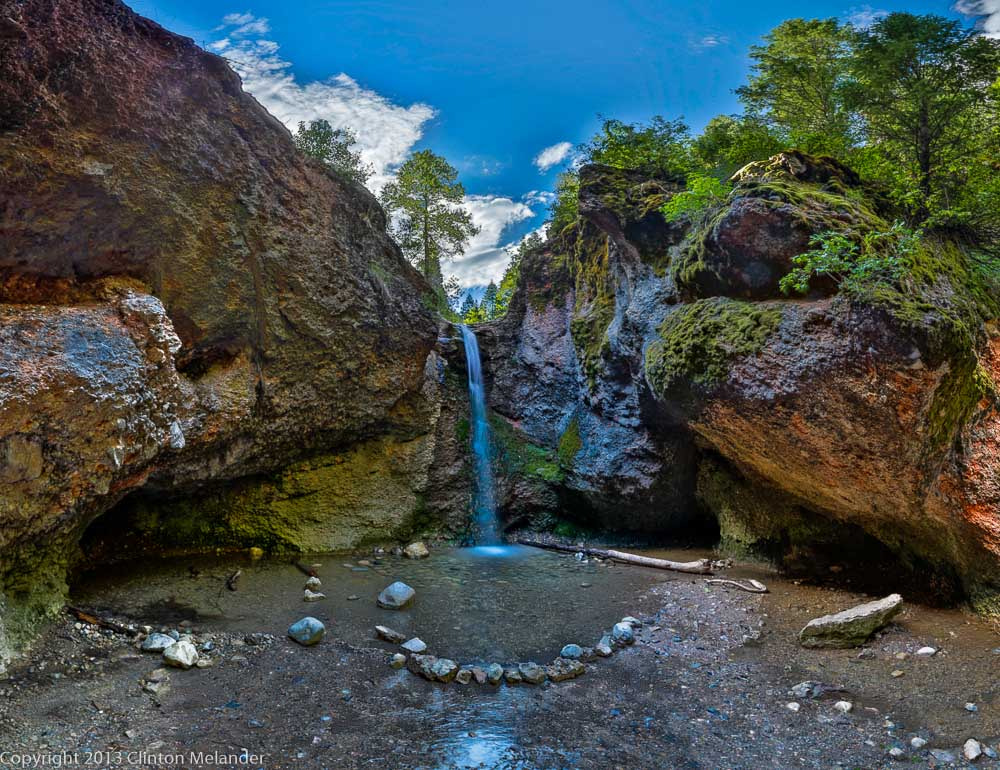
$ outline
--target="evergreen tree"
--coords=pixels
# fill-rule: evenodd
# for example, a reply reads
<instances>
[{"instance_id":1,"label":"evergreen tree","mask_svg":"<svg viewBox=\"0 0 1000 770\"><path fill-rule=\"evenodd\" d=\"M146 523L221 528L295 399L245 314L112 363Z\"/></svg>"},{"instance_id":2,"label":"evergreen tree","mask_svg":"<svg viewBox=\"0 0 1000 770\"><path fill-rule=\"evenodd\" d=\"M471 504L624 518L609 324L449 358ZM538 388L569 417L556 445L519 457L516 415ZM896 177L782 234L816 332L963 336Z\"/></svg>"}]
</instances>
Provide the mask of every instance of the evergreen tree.
<instances>
[{"instance_id":1,"label":"evergreen tree","mask_svg":"<svg viewBox=\"0 0 1000 770\"><path fill-rule=\"evenodd\" d=\"M327 120L313 120L307 125L303 122L299 122L297 131L293 136L294 143L300 151L323 162L340 175L364 185L373 173L372 167L362 162L360 153L352 150L356 143L356 135L350 129L333 129Z\"/></svg>"}]
</instances>

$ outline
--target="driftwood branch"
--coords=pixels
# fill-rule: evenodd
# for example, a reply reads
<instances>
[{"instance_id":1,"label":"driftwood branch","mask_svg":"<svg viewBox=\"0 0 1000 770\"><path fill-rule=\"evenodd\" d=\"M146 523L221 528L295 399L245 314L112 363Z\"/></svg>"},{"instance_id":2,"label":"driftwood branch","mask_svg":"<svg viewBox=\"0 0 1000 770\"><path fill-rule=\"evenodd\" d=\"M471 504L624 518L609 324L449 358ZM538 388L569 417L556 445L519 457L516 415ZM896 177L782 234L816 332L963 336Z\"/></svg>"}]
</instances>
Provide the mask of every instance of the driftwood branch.
<instances>
[{"instance_id":1,"label":"driftwood branch","mask_svg":"<svg viewBox=\"0 0 1000 770\"><path fill-rule=\"evenodd\" d=\"M111 630L132 637L138 636L138 631L118 623L114 621L101 618L89 612L73 606L67 606L66 609L75 617L80 621L86 623Z\"/></svg>"},{"instance_id":2,"label":"driftwood branch","mask_svg":"<svg viewBox=\"0 0 1000 770\"><path fill-rule=\"evenodd\" d=\"M293 565L306 575L310 577L318 577L317 571L299 561L294 561Z\"/></svg>"},{"instance_id":3,"label":"driftwood branch","mask_svg":"<svg viewBox=\"0 0 1000 770\"><path fill-rule=\"evenodd\" d=\"M242 574L242 569L237 569L234 573L229 576L226 581L226 587L231 591L237 591L237 583Z\"/></svg>"},{"instance_id":4,"label":"driftwood branch","mask_svg":"<svg viewBox=\"0 0 1000 770\"><path fill-rule=\"evenodd\" d=\"M728 579L713 578L705 581L706 583L713 584L729 585L750 593L768 593L768 588L761 582L754 579L749 579L745 581L740 581Z\"/></svg>"},{"instance_id":5,"label":"driftwood branch","mask_svg":"<svg viewBox=\"0 0 1000 770\"><path fill-rule=\"evenodd\" d=\"M633 554L614 550L609 550L563 545L525 539L519 539L518 544L556 551L575 553L582 552L590 556L641 566L672 571L695 574L711 574L717 563L707 559L700 559L689 562L678 562Z\"/></svg>"}]
</instances>

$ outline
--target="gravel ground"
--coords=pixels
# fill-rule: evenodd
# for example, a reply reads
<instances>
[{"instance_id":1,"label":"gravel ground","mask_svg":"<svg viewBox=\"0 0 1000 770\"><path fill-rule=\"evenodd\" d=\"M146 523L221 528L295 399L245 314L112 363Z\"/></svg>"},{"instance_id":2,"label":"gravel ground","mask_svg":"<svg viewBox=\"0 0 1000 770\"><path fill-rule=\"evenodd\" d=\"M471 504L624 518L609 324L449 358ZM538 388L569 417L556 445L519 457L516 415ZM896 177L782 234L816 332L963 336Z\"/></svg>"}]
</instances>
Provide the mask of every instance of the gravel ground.
<instances>
[{"instance_id":1,"label":"gravel ground","mask_svg":"<svg viewBox=\"0 0 1000 770\"><path fill-rule=\"evenodd\" d=\"M800 649L793 635L810 617L850 606L867 597L838 590L800 586L753 569L732 572L766 580L772 593L758 596L682 576L670 577L636 600L634 614L644 620L635 645L589 664L583 677L559 684L507 686L433 684L387 665L391 645L373 640L369 647L347 644L334 623L321 645L305 649L280 636L215 633L205 626L189 629L199 643L212 638L214 666L187 671L173 670L159 693L144 691L143 683L160 663L157 655L139 652L133 640L67 620L51 628L36 647L35 657L0 684L0 752L69 753L80 767L209 767L197 753L252 756L221 766L276 768L423 768L446 767L549 768L847 768L964 766L961 746L968 737L1000 749L1000 636L987 623L957 611L910 606L890 627L860 650L822 651ZM819 697L794 697L790 689L804 680L823 683ZM927 643L941 650L931 658L913 655ZM969 767L1000 767L985 755ZM9 754L0 754L0 767L19 767ZM840 700L854 704L846 715L833 707ZM928 740L919 751L909 744L913 736ZM894 747L904 750L900 760L887 754Z\"/></svg>"}]
</instances>

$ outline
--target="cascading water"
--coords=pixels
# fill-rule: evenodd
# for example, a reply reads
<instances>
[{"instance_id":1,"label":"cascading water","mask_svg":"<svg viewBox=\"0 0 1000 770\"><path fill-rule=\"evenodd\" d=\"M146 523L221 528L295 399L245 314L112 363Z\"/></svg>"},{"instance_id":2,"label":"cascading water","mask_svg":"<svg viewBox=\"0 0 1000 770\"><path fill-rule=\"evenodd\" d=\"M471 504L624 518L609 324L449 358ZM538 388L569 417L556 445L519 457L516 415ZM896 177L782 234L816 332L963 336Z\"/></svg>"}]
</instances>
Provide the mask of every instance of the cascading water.
<instances>
[{"instance_id":1,"label":"cascading water","mask_svg":"<svg viewBox=\"0 0 1000 770\"><path fill-rule=\"evenodd\" d=\"M487 545L499 543L492 463L492 453L480 356L477 338L472 330L463 324L460 328L466 355L470 409L471 444L473 454L475 478L473 510L478 542Z\"/></svg>"}]
</instances>

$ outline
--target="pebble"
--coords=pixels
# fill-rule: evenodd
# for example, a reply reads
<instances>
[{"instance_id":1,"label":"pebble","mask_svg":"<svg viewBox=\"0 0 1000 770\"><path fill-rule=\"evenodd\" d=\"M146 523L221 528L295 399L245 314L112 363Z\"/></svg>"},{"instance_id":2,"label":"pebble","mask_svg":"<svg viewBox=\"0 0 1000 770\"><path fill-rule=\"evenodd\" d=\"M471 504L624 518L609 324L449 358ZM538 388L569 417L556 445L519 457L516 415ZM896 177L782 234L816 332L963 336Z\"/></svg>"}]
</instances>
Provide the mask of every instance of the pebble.
<instances>
[{"instance_id":1,"label":"pebble","mask_svg":"<svg viewBox=\"0 0 1000 770\"><path fill-rule=\"evenodd\" d=\"M965 710L971 713L975 713L978 712L978 708L976 704L971 702L969 702L964 705Z\"/></svg>"},{"instance_id":2,"label":"pebble","mask_svg":"<svg viewBox=\"0 0 1000 770\"><path fill-rule=\"evenodd\" d=\"M406 640L405 635L389 627L382 625L376 625L375 628L376 635L381 639L394 644L400 644Z\"/></svg>"},{"instance_id":3,"label":"pebble","mask_svg":"<svg viewBox=\"0 0 1000 770\"><path fill-rule=\"evenodd\" d=\"M545 669L547 677L554 682L558 682L574 678L581 675L585 672L585 667L577 660L560 657L555 660L552 664Z\"/></svg>"},{"instance_id":4,"label":"pebble","mask_svg":"<svg viewBox=\"0 0 1000 770\"><path fill-rule=\"evenodd\" d=\"M405 665L407 660L406 656L399 653L396 653L391 657L390 662L390 666L394 669L402 669Z\"/></svg>"},{"instance_id":5,"label":"pebble","mask_svg":"<svg viewBox=\"0 0 1000 770\"><path fill-rule=\"evenodd\" d=\"M471 668L460 668L455 677L455 681L460 684L466 685L471 683L473 676Z\"/></svg>"},{"instance_id":6,"label":"pebble","mask_svg":"<svg viewBox=\"0 0 1000 770\"><path fill-rule=\"evenodd\" d=\"M963 754L966 759L970 761L976 761L983 753L981 744L977 740L970 738L963 744Z\"/></svg>"},{"instance_id":7,"label":"pebble","mask_svg":"<svg viewBox=\"0 0 1000 770\"><path fill-rule=\"evenodd\" d=\"M361 598L357 595L353 595L353 594L347 597L348 602L349 601L355 601L360 599Z\"/></svg>"},{"instance_id":8,"label":"pebble","mask_svg":"<svg viewBox=\"0 0 1000 770\"><path fill-rule=\"evenodd\" d=\"M173 637L160 633L152 633L141 643L141 650L148 652L154 652L161 653L169 647L173 645L176 641Z\"/></svg>"},{"instance_id":9,"label":"pebble","mask_svg":"<svg viewBox=\"0 0 1000 770\"><path fill-rule=\"evenodd\" d=\"M427 646L421 639L414 637L401 644L401 647L405 650L412 653L422 653L427 650Z\"/></svg>"},{"instance_id":10,"label":"pebble","mask_svg":"<svg viewBox=\"0 0 1000 770\"><path fill-rule=\"evenodd\" d=\"M611 645L611 637L605 634L594 648L596 655L603 657L609 657L614 653Z\"/></svg>"},{"instance_id":11,"label":"pebble","mask_svg":"<svg viewBox=\"0 0 1000 770\"><path fill-rule=\"evenodd\" d=\"M197 663L199 657L196 649L193 644L187 641L178 641L163 651L162 655L164 661L167 665L183 669L189 669Z\"/></svg>"},{"instance_id":12,"label":"pebble","mask_svg":"<svg viewBox=\"0 0 1000 770\"><path fill-rule=\"evenodd\" d=\"M518 669L522 679L526 682L533 684L541 684L547 677L546 671L542 667L535 663L531 662L526 662L518 664Z\"/></svg>"},{"instance_id":13,"label":"pebble","mask_svg":"<svg viewBox=\"0 0 1000 770\"><path fill-rule=\"evenodd\" d=\"M898 747L893 747L888 752L889 756L895 759L902 759L905 755L904 750Z\"/></svg>"},{"instance_id":14,"label":"pebble","mask_svg":"<svg viewBox=\"0 0 1000 770\"><path fill-rule=\"evenodd\" d=\"M197 668L202 669L209 668L215 665L215 659L206 657L199 657L195 665Z\"/></svg>"},{"instance_id":15,"label":"pebble","mask_svg":"<svg viewBox=\"0 0 1000 770\"><path fill-rule=\"evenodd\" d=\"M427 546L422 542L417 541L408 545L403 549L403 553L407 558L414 559L426 558L430 555Z\"/></svg>"},{"instance_id":16,"label":"pebble","mask_svg":"<svg viewBox=\"0 0 1000 770\"><path fill-rule=\"evenodd\" d=\"M614 642L621 645L629 645L634 643L635 639L633 628L630 624L619 622L613 627L611 636Z\"/></svg>"},{"instance_id":17,"label":"pebble","mask_svg":"<svg viewBox=\"0 0 1000 770\"><path fill-rule=\"evenodd\" d=\"M431 667L431 670L437 680L446 683L452 681L457 675L459 668L457 663L449 659L441 658L436 660Z\"/></svg>"},{"instance_id":18,"label":"pebble","mask_svg":"<svg viewBox=\"0 0 1000 770\"><path fill-rule=\"evenodd\" d=\"M504 677L508 684L520 684L523 680L521 674L518 668L514 667L509 667L504 670Z\"/></svg>"},{"instance_id":19,"label":"pebble","mask_svg":"<svg viewBox=\"0 0 1000 770\"><path fill-rule=\"evenodd\" d=\"M288 629L288 636L298 643L305 646L311 646L316 644L321 641L325 633L325 627L323 623L314 617L307 616L292 624Z\"/></svg>"},{"instance_id":20,"label":"pebble","mask_svg":"<svg viewBox=\"0 0 1000 770\"><path fill-rule=\"evenodd\" d=\"M799 702L786 702L786 708L791 711L797 713L801 709Z\"/></svg>"},{"instance_id":21,"label":"pebble","mask_svg":"<svg viewBox=\"0 0 1000 770\"><path fill-rule=\"evenodd\" d=\"M989 758L994 760L998 759L998 752L994 749L988 746L983 745L983 753Z\"/></svg>"},{"instance_id":22,"label":"pebble","mask_svg":"<svg viewBox=\"0 0 1000 770\"><path fill-rule=\"evenodd\" d=\"M583 648L576 644L566 644L560 652L560 657L570 659L579 660L583 655Z\"/></svg>"},{"instance_id":23,"label":"pebble","mask_svg":"<svg viewBox=\"0 0 1000 770\"><path fill-rule=\"evenodd\" d=\"M474 665L471 669L473 680L480 685L487 683L487 672L482 668Z\"/></svg>"},{"instance_id":24,"label":"pebble","mask_svg":"<svg viewBox=\"0 0 1000 770\"><path fill-rule=\"evenodd\" d=\"M317 577L311 575L307 580L305 584L305 588L311 590L315 591L321 588L322 584L321 580Z\"/></svg>"},{"instance_id":25,"label":"pebble","mask_svg":"<svg viewBox=\"0 0 1000 770\"><path fill-rule=\"evenodd\" d=\"M494 685L499 684L504 674L504 669L499 663L493 663L487 666L486 671L487 683Z\"/></svg>"},{"instance_id":26,"label":"pebble","mask_svg":"<svg viewBox=\"0 0 1000 770\"><path fill-rule=\"evenodd\" d=\"M894 678L899 678L903 676L904 676L904 672L898 669L891 672L891 676Z\"/></svg>"},{"instance_id":27,"label":"pebble","mask_svg":"<svg viewBox=\"0 0 1000 770\"><path fill-rule=\"evenodd\" d=\"M924 646L917 650L916 655L929 657L934 655L937 653L937 649L929 646Z\"/></svg>"},{"instance_id":28,"label":"pebble","mask_svg":"<svg viewBox=\"0 0 1000 770\"><path fill-rule=\"evenodd\" d=\"M931 749L930 752L934 759L945 764L952 764L956 762L956 757L952 752L940 749Z\"/></svg>"},{"instance_id":29,"label":"pebble","mask_svg":"<svg viewBox=\"0 0 1000 770\"><path fill-rule=\"evenodd\" d=\"M398 610L403 609L411 603L416 593L414 589L401 581L396 581L384 589L377 598L377 602L378 606L385 609Z\"/></svg>"},{"instance_id":30,"label":"pebble","mask_svg":"<svg viewBox=\"0 0 1000 770\"><path fill-rule=\"evenodd\" d=\"M833 708L838 711L844 714L850 713L853 709L853 704L850 702L841 700L836 702Z\"/></svg>"},{"instance_id":31,"label":"pebble","mask_svg":"<svg viewBox=\"0 0 1000 770\"><path fill-rule=\"evenodd\" d=\"M912 748L918 750L922 749L926 745L928 741L922 737L916 736L918 737L914 737L910 740L910 744Z\"/></svg>"},{"instance_id":32,"label":"pebble","mask_svg":"<svg viewBox=\"0 0 1000 770\"><path fill-rule=\"evenodd\" d=\"M326 598L324 594L320 592L315 592L307 588L304 591L303 600L306 602L313 602L322 600Z\"/></svg>"}]
</instances>

